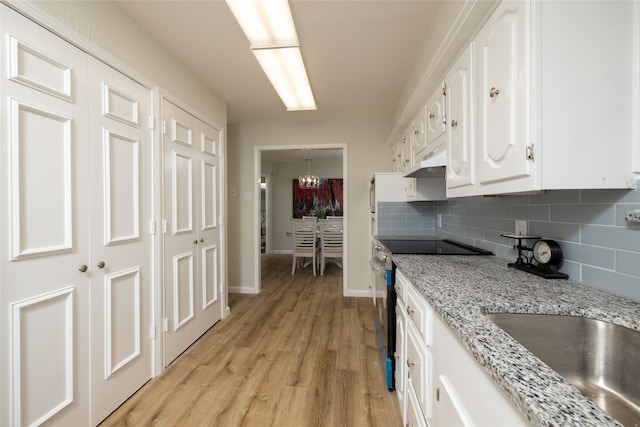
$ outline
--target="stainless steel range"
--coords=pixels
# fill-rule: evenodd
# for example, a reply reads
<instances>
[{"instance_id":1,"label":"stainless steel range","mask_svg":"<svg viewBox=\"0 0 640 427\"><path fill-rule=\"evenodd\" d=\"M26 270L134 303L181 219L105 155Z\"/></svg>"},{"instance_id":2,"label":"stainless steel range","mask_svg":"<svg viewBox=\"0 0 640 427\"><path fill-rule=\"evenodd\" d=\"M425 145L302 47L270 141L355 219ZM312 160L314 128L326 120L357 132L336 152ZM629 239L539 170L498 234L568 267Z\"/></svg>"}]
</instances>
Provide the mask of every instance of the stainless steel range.
<instances>
[{"instance_id":1,"label":"stainless steel range","mask_svg":"<svg viewBox=\"0 0 640 427\"><path fill-rule=\"evenodd\" d=\"M392 260L392 254L443 255L493 255L492 252L446 239L404 237L377 237L372 244L372 255L370 263L375 276L375 298L374 303L376 310L376 323L384 361L386 369L387 385L389 390L395 390L394 380L395 362L394 354L396 341L395 320L396 301L395 278L395 266Z\"/></svg>"}]
</instances>

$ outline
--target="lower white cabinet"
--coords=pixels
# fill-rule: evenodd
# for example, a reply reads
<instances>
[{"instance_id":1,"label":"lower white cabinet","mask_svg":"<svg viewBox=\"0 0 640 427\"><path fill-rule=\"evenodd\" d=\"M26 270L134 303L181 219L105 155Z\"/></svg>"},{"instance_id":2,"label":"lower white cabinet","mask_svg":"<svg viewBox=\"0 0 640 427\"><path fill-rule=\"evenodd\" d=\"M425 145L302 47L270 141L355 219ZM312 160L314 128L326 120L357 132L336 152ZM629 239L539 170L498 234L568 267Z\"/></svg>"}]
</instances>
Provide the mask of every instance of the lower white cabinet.
<instances>
[{"instance_id":1,"label":"lower white cabinet","mask_svg":"<svg viewBox=\"0 0 640 427\"><path fill-rule=\"evenodd\" d=\"M425 299L401 272L396 272L396 287L404 292L398 294L396 310L396 390L405 426L423 426L438 427L471 426L514 427L527 425L525 418L506 397L498 386L467 350Z\"/></svg>"},{"instance_id":2,"label":"lower white cabinet","mask_svg":"<svg viewBox=\"0 0 640 427\"><path fill-rule=\"evenodd\" d=\"M427 426L427 420L431 415L432 398L431 375L431 356L428 344L431 340L431 310L424 298L420 298L418 293L400 271L396 271L396 289L404 292L398 292L396 311L396 360L395 383L396 392L403 417L403 423L407 426Z\"/></svg>"},{"instance_id":3,"label":"lower white cabinet","mask_svg":"<svg viewBox=\"0 0 640 427\"><path fill-rule=\"evenodd\" d=\"M406 346L406 328L407 322L406 307L400 297L399 292L396 308L396 347L394 355L395 361L395 389L403 419L406 422L407 412L406 396L407 384Z\"/></svg>"},{"instance_id":4,"label":"lower white cabinet","mask_svg":"<svg viewBox=\"0 0 640 427\"><path fill-rule=\"evenodd\" d=\"M416 393L414 388L410 384L407 390L407 406L405 422L405 426L410 427L427 427L428 425L426 421Z\"/></svg>"},{"instance_id":5,"label":"lower white cabinet","mask_svg":"<svg viewBox=\"0 0 640 427\"><path fill-rule=\"evenodd\" d=\"M448 427L457 425L468 426L514 427L528 425L522 413L508 400L499 387L479 364L451 331L439 316L433 315L434 344L432 348L433 358L433 385L434 389L433 417L428 421L431 427L444 426Z\"/></svg>"}]
</instances>

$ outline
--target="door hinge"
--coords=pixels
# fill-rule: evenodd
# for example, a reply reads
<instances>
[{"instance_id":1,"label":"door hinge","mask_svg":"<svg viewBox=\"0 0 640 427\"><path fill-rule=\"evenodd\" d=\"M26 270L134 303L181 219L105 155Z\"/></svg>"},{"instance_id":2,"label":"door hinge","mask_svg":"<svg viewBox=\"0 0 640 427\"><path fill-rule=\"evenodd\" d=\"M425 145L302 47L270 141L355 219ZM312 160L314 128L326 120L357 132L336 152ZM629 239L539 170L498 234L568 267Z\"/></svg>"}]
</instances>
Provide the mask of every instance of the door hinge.
<instances>
[{"instance_id":1,"label":"door hinge","mask_svg":"<svg viewBox=\"0 0 640 427\"><path fill-rule=\"evenodd\" d=\"M166 134L166 121L164 120L162 120L161 124L162 134Z\"/></svg>"},{"instance_id":2,"label":"door hinge","mask_svg":"<svg viewBox=\"0 0 640 427\"><path fill-rule=\"evenodd\" d=\"M166 220L162 220L162 230L163 234L166 234L167 232L167 222Z\"/></svg>"},{"instance_id":3,"label":"door hinge","mask_svg":"<svg viewBox=\"0 0 640 427\"><path fill-rule=\"evenodd\" d=\"M154 235L156 234L156 226L155 221L151 220L150 222L149 220L149 234Z\"/></svg>"},{"instance_id":4,"label":"door hinge","mask_svg":"<svg viewBox=\"0 0 640 427\"><path fill-rule=\"evenodd\" d=\"M152 324L150 328L150 338L151 340L155 340L156 338L156 325L154 324Z\"/></svg>"},{"instance_id":5,"label":"door hinge","mask_svg":"<svg viewBox=\"0 0 640 427\"><path fill-rule=\"evenodd\" d=\"M534 146L532 145L526 147L526 159L532 161L534 161Z\"/></svg>"},{"instance_id":6,"label":"door hinge","mask_svg":"<svg viewBox=\"0 0 640 427\"><path fill-rule=\"evenodd\" d=\"M153 116L149 116L148 125L149 129L154 130L155 128L155 117Z\"/></svg>"},{"instance_id":7,"label":"door hinge","mask_svg":"<svg viewBox=\"0 0 640 427\"><path fill-rule=\"evenodd\" d=\"M169 328L169 322L168 318L164 318L163 321L163 332L168 332Z\"/></svg>"}]
</instances>

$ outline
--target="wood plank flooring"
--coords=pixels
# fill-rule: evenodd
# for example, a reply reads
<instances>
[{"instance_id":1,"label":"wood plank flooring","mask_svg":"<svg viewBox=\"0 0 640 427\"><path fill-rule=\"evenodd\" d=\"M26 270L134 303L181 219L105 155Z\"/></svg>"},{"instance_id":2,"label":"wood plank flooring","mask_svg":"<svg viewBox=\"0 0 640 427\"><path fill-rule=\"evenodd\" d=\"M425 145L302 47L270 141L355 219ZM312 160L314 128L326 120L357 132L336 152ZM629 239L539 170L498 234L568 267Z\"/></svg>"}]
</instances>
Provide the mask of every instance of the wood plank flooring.
<instances>
[{"instance_id":1,"label":"wood plank flooring","mask_svg":"<svg viewBox=\"0 0 640 427\"><path fill-rule=\"evenodd\" d=\"M183 354L161 375L148 383L103 422L103 426L354 426L402 426L402 420L395 394L386 389L380 352L377 342L371 300L367 298L346 298L342 296L342 271L330 263L324 276L313 276L309 267L291 275L291 255L262 255L262 293L258 295L230 294L231 315L214 326Z\"/></svg>"}]
</instances>

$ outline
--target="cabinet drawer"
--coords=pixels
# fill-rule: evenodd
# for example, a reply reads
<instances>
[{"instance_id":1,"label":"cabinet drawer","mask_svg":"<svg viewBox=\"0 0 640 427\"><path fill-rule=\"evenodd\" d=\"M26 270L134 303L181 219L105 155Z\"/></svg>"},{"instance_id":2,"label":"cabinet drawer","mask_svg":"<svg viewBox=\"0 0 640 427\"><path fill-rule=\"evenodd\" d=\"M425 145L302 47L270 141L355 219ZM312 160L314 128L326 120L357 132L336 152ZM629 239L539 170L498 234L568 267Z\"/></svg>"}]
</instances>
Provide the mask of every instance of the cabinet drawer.
<instances>
[{"instance_id":1,"label":"cabinet drawer","mask_svg":"<svg viewBox=\"0 0 640 427\"><path fill-rule=\"evenodd\" d=\"M412 386L409 386L407 392L407 407L406 422L406 426L415 427L428 427L424 416L419 404L417 396Z\"/></svg>"},{"instance_id":2,"label":"cabinet drawer","mask_svg":"<svg viewBox=\"0 0 640 427\"><path fill-rule=\"evenodd\" d=\"M408 285L406 291L406 307L408 316L413 322L424 342L428 346L432 344L432 314L431 309L424 297L411 285Z\"/></svg>"},{"instance_id":3,"label":"cabinet drawer","mask_svg":"<svg viewBox=\"0 0 640 427\"><path fill-rule=\"evenodd\" d=\"M426 418L431 417L431 370L431 355L428 349L424 344L422 339L415 327L411 322L407 322L406 328L407 332L406 349L406 364L408 371L409 384L413 386L419 403Z\"/></svg>"},{"instance_id":4,"label":"cabinet drawer","mask_svg":"<svg viewBox=\"0 0 640 427\"><path fill-rule=\"evenodd\" d=\"M408 287L410 287L408 279L398 270L396 270L395 287L398 299L402 300L406 305L407 300L406 291Z\"/></svg>"}]
</instances>

